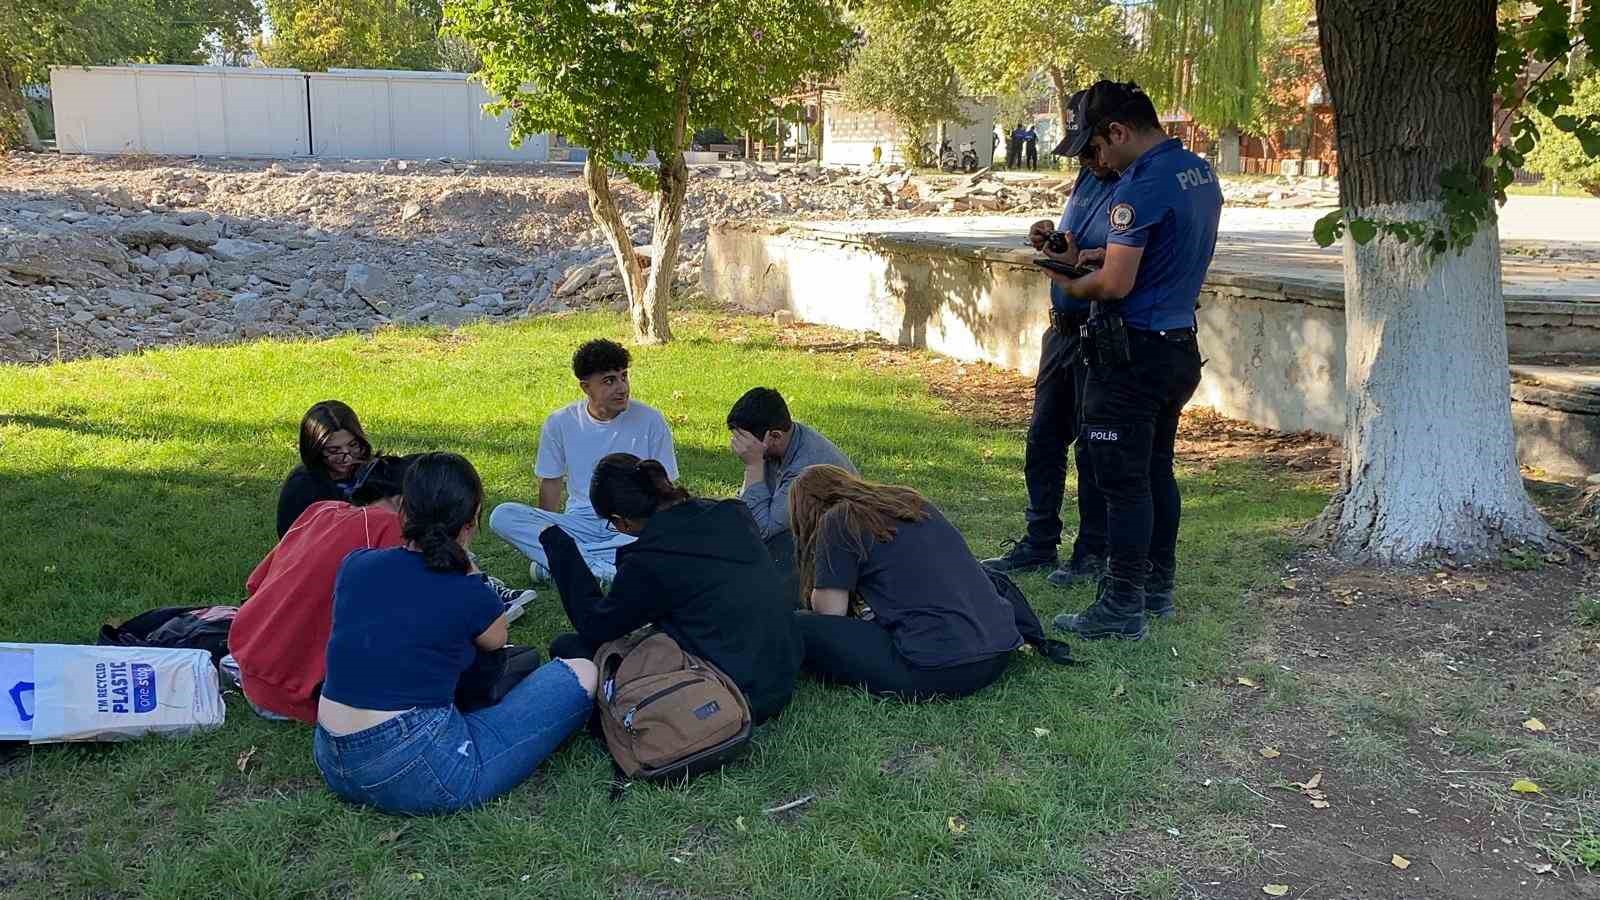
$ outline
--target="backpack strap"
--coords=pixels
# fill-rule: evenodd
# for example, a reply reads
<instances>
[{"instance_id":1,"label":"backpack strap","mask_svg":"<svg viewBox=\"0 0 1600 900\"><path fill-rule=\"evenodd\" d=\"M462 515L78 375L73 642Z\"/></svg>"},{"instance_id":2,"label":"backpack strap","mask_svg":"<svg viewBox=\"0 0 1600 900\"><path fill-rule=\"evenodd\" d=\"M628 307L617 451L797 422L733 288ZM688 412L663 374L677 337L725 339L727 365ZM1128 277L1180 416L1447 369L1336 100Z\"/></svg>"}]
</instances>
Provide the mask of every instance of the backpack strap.
<instances>
[{"instance_id":1,"label":"backpack strap","mask_svg":"<svg viewBox=\"0 0 1600 900\"><path fill-rule=\"evenodd\" d=\"M998 595L1012 606L1015 624L1024 641L1035 649L1040 656L1059 665L1074 666L1083 664L1073 656L1070 646L1059 640L1052 639L1047 636L1037 616L1023 592L1007 574L984 568L995 588Z\"/></svg>"}]
</instances>

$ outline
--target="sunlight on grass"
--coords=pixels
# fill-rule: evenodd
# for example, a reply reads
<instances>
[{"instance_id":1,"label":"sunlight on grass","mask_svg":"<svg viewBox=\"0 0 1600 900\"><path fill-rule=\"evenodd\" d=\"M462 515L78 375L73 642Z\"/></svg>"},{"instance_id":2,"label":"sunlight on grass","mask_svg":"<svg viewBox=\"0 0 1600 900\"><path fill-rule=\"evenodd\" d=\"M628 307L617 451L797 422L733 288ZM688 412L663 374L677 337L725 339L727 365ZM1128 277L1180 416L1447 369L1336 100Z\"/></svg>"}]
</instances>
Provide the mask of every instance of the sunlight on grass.
<instances>
[{"instance_id":1,"label":"sunlight on grass","mask_svg":"<svg viewBox=\"0 0 1600 900\"><path fill-rule=\"evenodd\" d=\"M484 810L443 819L397 820L343 806L324 790L310 758L308 729L256 720L233 695L225 728L190 740L28 750L0 765L0 893L21 897L135 894L160 897L411 896L1043 897L1080 863L1083 846L1127 826L1129 813L1170 770L1187 681L1213 680L1251 622L1241 599L1290 548L1285 532L1318 511L1324 497L1248 462L1181 474L1188 495L1179 587L1182 616L1141 645L1079 648L1090 666L1067 670L1024 656L992 690L959 702L911 706L806 684L786 714L759 732L749 761L676 790L637 785L611 798L608 759L587 737L574 740L528 783ZM0 570L0 640L89 642L101 622L161 605L239 601L245 574L272 545L275 490L290 467L298 418L313 401L335 397L352 403L380 448L403 453L436 448L462 451L481 471L493 502L532 497L534 441L544 415L577 396L568 363L572 349L589 336L625 337L620 316L585 315L450 332L398 331L328 341L166 351L38 369L0 368L0 502L8 527L7 565ZM741 480L723 422L729 404L752 384L782 389L798 418L816 426L852 455L867 477L916 485L942 506L982 555L1022 525L1021 429L973 426L947 410L913 376L873 373L851 354L813 354L781 346L767 323L688 312L673 324L680 341L634 350L634 396L661 409L674 427L685 484L697 494L731 495ZM564 626L558 604L544 597L513 630L513 641L540 646ZM1088 602L1087 591L1060 592L1033 575L1021 581L1043 618ZM525 584L526 565L509 546L487 536L478 548L488 571ZM781 817L760 810L810 793L818 799ZM1159 896L1168 881L1156 867L1144 887ZM233 762L254 746L256 765L240 774ZM946 824L960 815L969 827L956 834Z\"/></svg>"}]
</instances>

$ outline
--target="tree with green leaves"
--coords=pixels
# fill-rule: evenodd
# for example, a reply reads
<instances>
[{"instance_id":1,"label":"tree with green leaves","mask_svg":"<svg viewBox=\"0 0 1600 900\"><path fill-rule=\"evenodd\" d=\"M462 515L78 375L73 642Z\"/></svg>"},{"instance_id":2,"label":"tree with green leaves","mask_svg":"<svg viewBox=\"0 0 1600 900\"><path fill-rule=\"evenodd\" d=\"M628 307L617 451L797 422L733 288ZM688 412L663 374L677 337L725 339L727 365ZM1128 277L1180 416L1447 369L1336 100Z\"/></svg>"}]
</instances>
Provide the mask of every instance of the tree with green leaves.
<instances>
[{"instance_id":1,"label":"tree with green leaves","mask_svg":"<svg viewBox=\"0 0 1600 900\"><path fill-rule=\"evenodd\" d=\"M670 340L667 316L689 173L682 155L695 131L713 126L731 130L776 114L775 100L810 79L828 77L841 67L854 37L841 3L830 0L615 0L606 4L578 0L450 0L445 9L446 30L470 41L484 61L478 76L497 99L487 107L495 114L509 112L514 141L541 132L558 132L588 149L583 175L591 212L611 245L626 288L636 337L642 341ZM654 233L647 274L620 214L608 180L613 170L654 194ZM640 163L653 152L659 162L654 167Z\"/></svg>"},{"instance_id":2,"label":"tree with green leaves","mask_svg":"<svg viewBox=\"0 0 1600 900\"><path fill-rule=\"evenodd\" d=\"M955 37L946 4L935 0L865 0L854 12L865 41L850 61L841 83L846 104L857 110L881 110L890 116L900 134L902 155L909 165L918 164L921 142L930 129L948 120L968 125L964 109L966 92L945 52Z\"/></svg>"},{"instance_id":3,"label":"tree with green leaves","mask_svg":"<svg viewBox=\"0 0 1600 900\"><path fill-rule=\"evenodd\" d=\"M1600 197L1600 156L1586 151L1576 136L1560 129L1551 117L1535 111L1533 121L1541 137L1526 157L1526 167L1551 181L1576 185L1596 197ZM1573 90L1573 101L1566 113L1575 116L1600 116L1600 74L1589 73Z\"/></svg>"},{"instance_id":4,"label":"tree with green leaves","mask_svg":"<svg viewBox=\"0 0 1600 900\"><path fill-rule=\"evenodd\" d=\"M412 70L433 70L440 66L438 36L442 13L438 0L265 0L264 7L272 28L271 38L263 41L258 52L265 65L319 72L338 67Z\"/></svg>"},{"instance_id":5,"label":"tree with green leaves","mask_svg":"<svg viewBox=\"0 0 1600 900\"><path fill-rule=\"evenodd\" d=\"M1257 85L1252 95L1249 120L1241 123L1248 132L1261 137L1266 144L1268 157L1278 157L1283 148L1278 145L1279 136L1288 131L1306 125L1308 113L1303 92L1305 85L1321 80L1321 63L1315 31L1309 26L1314 17L1314 0L1267 0L1263 10Z\"/></svg>"},{"instance_id":6,"label":"tree with green leaves","mask_svg":"<svg viewBox=\"0 0 1600 900\"><path fill-rule=\"evenodd\" d=\"M205 61L204 44L208 39L223 46L241 46L246 36L260 27L259 14L251 0L0 0L0 146L38 146L37 138L23 108L22 89L30 84L47 82L50 65L100 65L132 62L190 64Z\"/></svg>"},{"instance_id":7,"label":"tree with green leaves","mask_svg":"<svg viewBox=\"0 0 1600 900\"><path fill-rule=\"evenodd\" d=\"M1440 552L1476 558L1496 554L1505 541L1545 542L1550 529L1530 503L1520 476L1510 415L1509 375L1496 213L1515 169L1552 133L1569 133L1589 158L1600 154L1600 115L1577 111L1567 65L1576 48L1600 42L1596 0L1541 0L1511 5L1503 17L1495 0L1315 0L1321 55L1336 119L1341 208L1318 222L1314 237L1324 245L1344 241L1346 404L1341 487L1320 520L1334 550L1347 557L1406 563ZM1147 51L1167 60L1168 86L1187 108L1215 121L1245 121L1258 78L1252 66L1256 36L1229 35L1260 19L1260 0L1155 0L1145 11ZM1504 118L1510 141L1494 148L1496 107ZM1211 44L1197 39L1207 34L1225 38Z\"/></svg>"},{"instance_id":8,"label":"tree with green leaves","mask_svg":"<svg viewBox=\"0 0 1600 900\"><path fill-rule=\"evenodd\" d=\"M1057 115L1062 115L1069 95L1103 77L1127 77L1135 73L1133 47L1118 5L1108 0L1056 0L1044 3L1020 3L1015 0L948 0L946 13L954 24L953 38L945 48L960 77L979 90L999 93L1012 91L1041 71L1049 79Z\"/></svg>"},{"instance_id":9,"label":"tree with green leaves","mask_svg":"<svg viewBox=\"0 0 1600 900\"><path fill-rule=\"evenodd\" d=\"M1497 553L1504 540L1544 542L1550 531L1527 497L1519 471L1510 414L1508 359L1496 209L1513 174L1544 135L1532 114L1542 113L1592 155L1600 153L1600 117L1569 114L1574 95L1564 67L1575 42L1593 43L1600 35L1592 0L1583 0L1589 15L1580 27L1569 23L1568 0L1542 0L1520 6L1534 15L1499 18L1494 0L1317 0L1321 50L1336 118L1342 209L1318 224L1319 242L1345 241L1347 405L1343 483L1323 519L1335 547L1348 555L1405 561L1439 551L1479 556ZM1510 144L1494 149L1496 105L1509 122Z\"/></svg>"}]
</instances>

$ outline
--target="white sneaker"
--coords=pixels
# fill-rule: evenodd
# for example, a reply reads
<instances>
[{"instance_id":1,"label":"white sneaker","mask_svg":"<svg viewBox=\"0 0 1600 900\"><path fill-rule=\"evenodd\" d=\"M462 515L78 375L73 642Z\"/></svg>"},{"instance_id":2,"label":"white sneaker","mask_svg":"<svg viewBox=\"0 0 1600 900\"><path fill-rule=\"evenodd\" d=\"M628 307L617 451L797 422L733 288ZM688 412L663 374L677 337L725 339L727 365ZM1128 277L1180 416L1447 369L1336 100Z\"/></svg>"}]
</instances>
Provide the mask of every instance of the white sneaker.
<instances>
[{"instance_id":1,"label":"white sneaker","mask_svg":"<svg viewBox=\"0 0 1600 900\"><path fill-rule=\"evenodd\" d=\"M550 572L544 565L537 561L531 561L529 569L530 577L535 584L550 583L552 580Z\"/></svg>"},{"instance_id":2,"label":"white sneaker","mask_svg":"<svg viewBox=\"0 0 1600 900\"><path fill-rule=\"evenodd\" d=\"M513 598L507 601L505 614L508 624L517 620L525 613L526 606L537 598L537 593L532 588L515 592Z\"/></svg>"}]
</instances>

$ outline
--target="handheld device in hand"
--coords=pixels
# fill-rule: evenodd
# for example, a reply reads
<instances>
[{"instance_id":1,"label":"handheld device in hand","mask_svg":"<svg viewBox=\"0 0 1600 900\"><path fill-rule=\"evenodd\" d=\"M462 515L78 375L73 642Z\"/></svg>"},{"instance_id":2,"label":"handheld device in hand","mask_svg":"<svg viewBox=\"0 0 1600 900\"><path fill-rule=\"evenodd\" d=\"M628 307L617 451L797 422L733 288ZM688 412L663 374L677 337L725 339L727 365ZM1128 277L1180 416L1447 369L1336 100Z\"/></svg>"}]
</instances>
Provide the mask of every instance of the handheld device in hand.
<instances>
[{"instance_id":1,"label":"handheld device in hand","mask_svg":"<svg viewBox=\"0 0 1600 900\"><path fill-rule=\"evenodd\" d=\"M1090 273L1090 269L1080 266L1071 265L1047 258L1043 257L1031 260L1035 265L1066 276L1070 278L1082 277Z\"/></svg>"}]
</instances>

